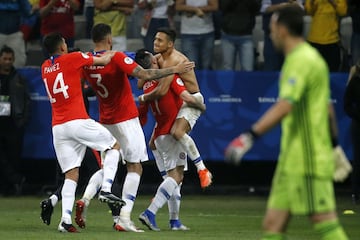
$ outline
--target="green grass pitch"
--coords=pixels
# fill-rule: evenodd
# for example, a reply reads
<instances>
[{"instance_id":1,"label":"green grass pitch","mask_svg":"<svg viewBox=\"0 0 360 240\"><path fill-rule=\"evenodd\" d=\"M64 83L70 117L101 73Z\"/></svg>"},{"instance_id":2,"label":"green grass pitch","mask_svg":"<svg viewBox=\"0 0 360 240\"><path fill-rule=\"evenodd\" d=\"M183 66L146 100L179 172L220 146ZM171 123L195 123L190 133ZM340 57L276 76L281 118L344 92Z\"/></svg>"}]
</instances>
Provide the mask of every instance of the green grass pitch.
<instances>
[{"instance_id":1,"label":"green grass pitch","mask_svg":"<svg viewBox=\"0 0 360 240\"><path fill-rule=\"evenodd\" d=\"M50 226L43 224L39 217L40 213L39 202L43 199L39 197L0 198L0 239L33 240L45 239L50 240L64 239L79 240L117 240L121 239L128 240L188 240L212 239L217 240L245 239L244 240L260 239L262 234L261 229L261 224L266 204L266 197L258 196L246 196L202 195L190 196L184 195L182 199L181 212L181 219L184 224L191 228L191 231L181 232L170 231L168 227L168 219L167 206L162 207L157 215L157 222L162 231L154 233L144 228L136 217L147 207L152 196L138 196L133 211L132 218L138 227L145 229L144 233L117 232L112 229L112 219L106 204L93 200L90 205L87 218L87 225L85 229L80 229L80 234L58 233L57 228L61 213L61 207L59 203L55 209ZM360 206L354 206L348 197L340 197L337 201L340 220L349 236L349 238L355 240L360 239ZM288 229L288 240L306 240L319 239L312 229L311 225L306 217L293 217ZM356 213L351 215L344 215L343 210L352 209Z\"/></svg>"}]
</instances>

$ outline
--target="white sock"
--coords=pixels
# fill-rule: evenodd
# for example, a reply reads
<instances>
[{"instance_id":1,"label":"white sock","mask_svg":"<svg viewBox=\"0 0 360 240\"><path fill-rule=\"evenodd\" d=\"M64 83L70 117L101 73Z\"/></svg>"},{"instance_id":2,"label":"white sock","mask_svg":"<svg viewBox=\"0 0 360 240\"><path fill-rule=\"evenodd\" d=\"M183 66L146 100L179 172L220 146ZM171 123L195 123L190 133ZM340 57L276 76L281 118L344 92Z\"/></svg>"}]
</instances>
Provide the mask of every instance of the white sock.
<instances>
[{"instance_id":1,"label":"white sock","mask_svg":"<svg viewBox=\"0 0 360 240\"><path fill-rule=\"evenodd\" d=\"M174 191L172 195L168 201L169 217L170 220L177 220L179 219L179 215L181 199L181 192L180 194L181 186L183 184L180 184Z\"/></svg>"},{"instance_id":2,"label":"white sock","mask_svg":"<svg viewBox=\"0 0 360 240\"><path fill-rule=\"evenodd\" d=\"M196 166L198 171L206 168L201 157L197 147L194 141L189 135L185 133L179 140L179 141L184 148L188 154L188 155L191 160L195 165Z\"/></svg>"},{"instance_id":3,"label":"white sock","mask_svg":"<svg viewBox=\"0 0 360 240\"><path fill-rule=\"evenodd\" d=\"M88 206L90 204L90 200L94 197L99 190L101 186L103 179L104 173L103 169L100 169L92 175L88 183L82 198L84 201L86 206Z\"/></svg>"},{"instance_id":4,"label":"white sock","mask_svg":"<svg viewBox=\"0 0 360 240\"><path fill-rule=\"evenodd\" d=\"M160 185L157 190L156 194L153 200L148 208L152 213L156 214L157 211L169 200L175 189L178 185L176 181L171 177L167 177Z\"/></svg>"},{"instance_id":5,"label":"white sock","mask_svg":"<svg viewBox=\"0 0 360 240\"><path fill-rule=\"evenodd\" d=\"M58 201L58 199L57 195L53 194L48 198L52 201L51 202L52 206L55 207Z\"/></svg>"},{"instance_id":6,"label":"white sock","mask_svg":"<svg viewBox=\"0 0 360 240\"><path fill-rule=\"evenodd\" d=\"M122 207L120 214L120 218L130 219L130 215L134 205L134 202L136 198L139 185L140 181L140 175L134 172L128 172L125 179L123 186L122 194L122 198L126 203L126 205Z\"/></svg>"},{"instance_id":7,"label":"white sock","mask_svg":"<svg viewBox=\"0 0 360 240\"><path fill-rule=\"evenodd\" d=\"M107 192L111 192L111 189L113 182L118 166L119 157L120 153L118 150L114 149L109 149L111 150L106 151L106 153L103 166L104 176L103 178L101 190Z\"/></svg>"},{"instance_id":8,"label":"white sock","mask_svg":"<svg viewBox=\"0 0 360 240\"><path fill-rule=\"evenodd\" d=\"M62 218L61 216L62 221L66 223L66 224L70 224L72 223L71 216L74 203L75 199L75 193L77 185L78 184L74 181L70 179L65 179L61 193L62 197Z\"/></svg>"}]
</instances>

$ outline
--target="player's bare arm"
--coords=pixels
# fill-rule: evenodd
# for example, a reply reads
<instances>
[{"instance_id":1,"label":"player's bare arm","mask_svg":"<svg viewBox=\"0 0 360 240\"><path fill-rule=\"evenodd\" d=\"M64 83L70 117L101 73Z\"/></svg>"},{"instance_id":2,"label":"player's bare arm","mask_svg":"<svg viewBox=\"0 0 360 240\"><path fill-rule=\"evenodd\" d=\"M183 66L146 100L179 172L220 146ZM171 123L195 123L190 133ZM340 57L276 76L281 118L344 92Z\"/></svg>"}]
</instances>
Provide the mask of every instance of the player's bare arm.
<instances>
[{"instance_id":1,"label":"player's bare arm","mask_svg":"<svg viewBox=\"0 0 360 240\"><path fill-rule=\"evenodd\" d=\"M257 134L255 135L262 135L279 123L287 114L291 112L292 108L292 104L287 100L281 98L278 102L273 105L270 109L266 111L262 117L252 126L252 130Z\"/></svg>"},{"instance_id":2,"label":"player's bare arm","mask_svg":"<svg viewBox=\"0 0 360 240\"><path fill-rule=\"evenodd\" d=\"M160 98L165 95L168 91L173 80L173 75L171 75L161 79L155 89L148 93L140 95L138 98L139 102L142 103L146 102L147 101L152 101ZM145 82L144 80L141 81Z\"/></svg>"},{"instance_id":3,"label":"player's bare arm","mask_svg":"<svg viewBox=\"0 0 360 240\"><path fill-rule=\"evenodd\" d=\"M137 66L133 71L131 75L138 78L145 80L149 80L158 79L177 73L181 73L191 71L195 66L195 62L191 62L187 61L189 62L182 62L172 67L161 69L145 69L140 66Z\"/></svg>"},{"instance_id":4,"label":"player's bare arm","mask_svg":"<svg viewBox=\"0 0 360 240\"><path fill-rule=\"evenodd\" d=\"M186 90L180 94L180 96L185 103L190 107L198 109L202 112L205 112L206 109L206 105L200 101L199 101Z\"/></svg>"}]
</instances>

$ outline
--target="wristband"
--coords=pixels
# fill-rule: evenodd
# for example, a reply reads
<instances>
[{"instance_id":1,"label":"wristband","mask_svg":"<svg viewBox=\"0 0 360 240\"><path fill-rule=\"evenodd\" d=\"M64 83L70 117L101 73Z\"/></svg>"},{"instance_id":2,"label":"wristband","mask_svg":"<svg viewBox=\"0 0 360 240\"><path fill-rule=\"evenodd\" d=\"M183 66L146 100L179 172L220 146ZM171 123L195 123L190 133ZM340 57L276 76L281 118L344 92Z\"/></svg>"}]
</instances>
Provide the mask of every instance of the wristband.
<instances>
[{"instance_id":1,"label":"wristband","mask_svg":"<svg viewBox=\"0 0 360 240\"><path fill-rule=\"evenodd\" d=\"M259 137L259 135L255 132L254 131L252 128L248 130L248 132L253 138L254 139L260 138Z\"/></svg>"}]
</instances>

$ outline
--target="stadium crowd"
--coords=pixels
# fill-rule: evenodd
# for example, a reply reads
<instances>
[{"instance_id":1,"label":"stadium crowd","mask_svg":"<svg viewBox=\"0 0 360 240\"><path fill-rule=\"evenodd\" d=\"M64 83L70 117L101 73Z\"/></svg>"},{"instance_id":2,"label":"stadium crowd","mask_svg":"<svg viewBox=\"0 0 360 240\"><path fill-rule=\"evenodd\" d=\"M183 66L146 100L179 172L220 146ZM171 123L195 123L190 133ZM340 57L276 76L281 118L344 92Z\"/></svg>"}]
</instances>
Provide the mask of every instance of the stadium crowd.
<instances>
[{"instance_id":1,"label":"stadium crowd","mask_svg":"<svg viewBox=\"0 0 360 240\"><path fill-rule=\"evenodd\" d=\"M84 51L90 50L91 42L84 40L90 38L90 31L93 24L104 23L111 25L115 41L113 48L120 51L135 51L143 47L152 53L152 43L156 29L160 27L170 27L177 31L178 37L178 48L190 59L196 62L196 69L231 70L251 71L255 70L279 71L283 57L273 49L269 33L269 20L272 12L279 8L288 4L295 4L304 9L307 16L304 19L306 27L304 37L323 54L332 72L341 71L347 71L359 55L360 44L359 37L359 2L352 0L321 1L307 0L257 0L253 1L221 0L176 0L159 0L155 1L143 0L71 0L67 1L45 0L23 0L18 2L21 8L12 7L6 10L7 1L2 1L1 16L5 19L0 22L0 45L9 40L9 47L17 46L16 53L21 58L16 58L15 66L36 65L43 60L37 51L31 50L41 47L41 40L43 36L51 31L59 31L65 38L70 48L77 47ZM26 52L29 59L26 62ZM8 21L14 24L8 25Z\"/></svg>"}]
</instances>

